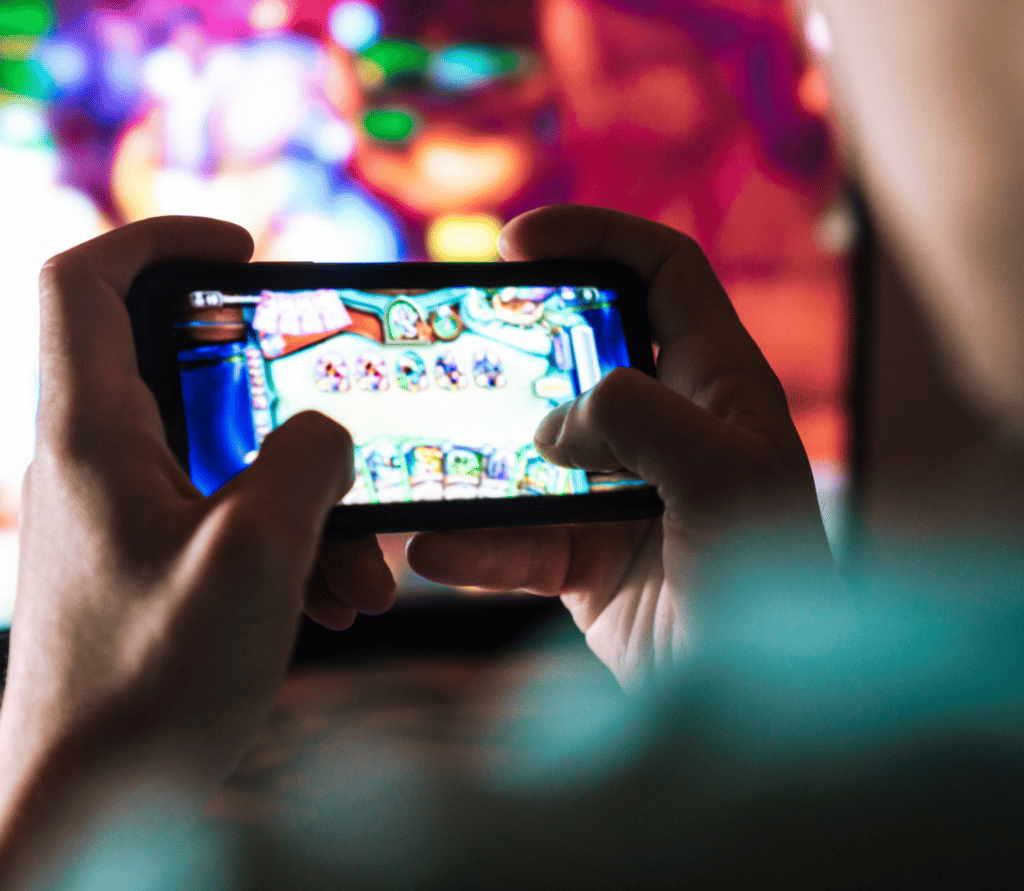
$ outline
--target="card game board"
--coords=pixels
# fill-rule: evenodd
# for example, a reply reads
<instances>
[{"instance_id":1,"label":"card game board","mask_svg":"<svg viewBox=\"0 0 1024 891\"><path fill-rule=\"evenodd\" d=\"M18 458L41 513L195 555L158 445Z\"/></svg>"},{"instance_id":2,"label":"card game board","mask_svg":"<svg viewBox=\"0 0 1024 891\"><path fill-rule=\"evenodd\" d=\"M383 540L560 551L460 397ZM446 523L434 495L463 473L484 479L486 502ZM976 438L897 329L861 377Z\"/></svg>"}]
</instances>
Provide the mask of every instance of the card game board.
<instances>
[{"instance_id":1,"label":"card game board","mask_svg":"<svg viewBox=\"0 0 1024 891\"><path fill-rule=\"evenodd\" d=\"M537 424L553 408L591 388L605 373L630 363L614 292L594 287L553 286L451 287L430 291L372 291L337 289L230 294L196 290L175 327L192 478L204 494L214 491L254 460L263 438L293 415L313 408L348 428L355 444L355 484L342 503L355 504L574 494L629 482L591 478L583 471L558 467L545 460L531 444Z\"/></svg>"}]
</instances>

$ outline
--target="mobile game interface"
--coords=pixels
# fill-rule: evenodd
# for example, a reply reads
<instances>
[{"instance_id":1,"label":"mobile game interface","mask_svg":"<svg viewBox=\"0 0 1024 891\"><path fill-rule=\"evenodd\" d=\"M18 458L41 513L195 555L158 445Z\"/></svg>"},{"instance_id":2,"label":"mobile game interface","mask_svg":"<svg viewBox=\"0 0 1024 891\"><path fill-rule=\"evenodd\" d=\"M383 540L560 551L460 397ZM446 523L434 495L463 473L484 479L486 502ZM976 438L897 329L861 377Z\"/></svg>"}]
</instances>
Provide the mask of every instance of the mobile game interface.
<instances>
[{"instance_id":1,"label":"mobile game interface","mask_svg":"<svg viewBox=\"0 0 1024 891\"><path fill-rule=\"evenodd\" d=\"M355 444L355 483L342 504L399 502L585 493L638 482L557 467L540 456L531 443L538 423L552 408L586 391L612 369L630 364L614 290L571 286L509 286L497 288L453 287L430 291L329 289L232 294L194 290L175 326L192 480L207 495L252 463L265 436L300 411L315 408L348 428Z\"/></svg>"}]
</instances>

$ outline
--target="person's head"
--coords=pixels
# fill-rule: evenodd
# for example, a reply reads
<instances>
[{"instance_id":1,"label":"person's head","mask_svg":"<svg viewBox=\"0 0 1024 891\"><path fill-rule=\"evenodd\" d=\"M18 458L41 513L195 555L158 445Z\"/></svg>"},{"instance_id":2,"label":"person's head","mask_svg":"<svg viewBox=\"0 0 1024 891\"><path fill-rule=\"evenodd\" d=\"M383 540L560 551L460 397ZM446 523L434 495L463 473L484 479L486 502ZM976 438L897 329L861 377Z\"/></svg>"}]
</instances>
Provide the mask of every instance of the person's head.
<instances>
[{"instance_id":1,"label":"person's head","mask_svg":"<svg viewBox=\"0 0 1024 891\"><path fill-rule=\"evenodd\" d=\"M1024 129L1021 125L1024 68L1020 45L1024 32L1024 5L1014 2L937 3L931 0L803 0L809 34L832 76L838 115L850 155L887 237L898 247L938 337L946 349L951 376L974 405L1019 441L1024 440L1024 187Z\"/></svg>"}]
</instances>

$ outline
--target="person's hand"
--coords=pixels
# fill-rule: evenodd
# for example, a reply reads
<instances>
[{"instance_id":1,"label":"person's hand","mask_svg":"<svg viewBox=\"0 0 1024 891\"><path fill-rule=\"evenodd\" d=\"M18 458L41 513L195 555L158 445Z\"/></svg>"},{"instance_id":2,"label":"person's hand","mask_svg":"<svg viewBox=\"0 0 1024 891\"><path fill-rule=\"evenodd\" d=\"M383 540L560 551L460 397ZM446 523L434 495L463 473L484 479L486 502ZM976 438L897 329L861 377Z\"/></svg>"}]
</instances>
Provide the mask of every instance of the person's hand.
<instances>
[{"instance_id":1,"label":"person's hand","mask_svg":"<svg viewBox=\"0 0 1024 891\"><path fill-rule=\"evenodd\" d=\"M581 397L556 409L540 425L534 443L553 462L590 471L629 470L656 487L665 504L664 516L654 521L418 534L408 543L409 566L427 578L451 584L561 596L590 645L625 686L640 681L684 652L692 635L701 633L698 615L702 576L713 554L740 532L795 531L799 549L786 556L794 562L832 567L809 463L792 421L781 384L741 323L703 253L691 239L667 227L620 213L588 207L560 206L529 212L510 222L501 235L501 254L506 260L567 258L619 260L636 270L649 285L648 311L659 350L656 380L632 368L615 370Z\"/></svg>"},{"instance_id":2,"label":"person's hand","mask_svg":"<svg viewBox=\"0 0 1024 891\"><path fill-rule=\"evenodd\" d=\"M123 298L136 275L146 266L169 259L245 261L253 245L246 231L226 223L190 218L161 218L123 227L60 255L46 264L41 277L41 393L36 454L24 484L18 593L12 627L9 670L0 718L0 864L17 822L30 828L34 809L83 777L103 777L112 795L129 798L133 784L160 783L203 801L234 766L267 717L289 660L308 585L307 610L325 625L350 625L356 610L383 611L394 599L394 583L374 539L327 543L328 569L313 571L327 514L352 483L352 443L347 431L319 413L301 413L270 435L252 466L208 499L199 493L169 451L154 398L137 373L131 329Z\"/></svg>"}]
</instances>

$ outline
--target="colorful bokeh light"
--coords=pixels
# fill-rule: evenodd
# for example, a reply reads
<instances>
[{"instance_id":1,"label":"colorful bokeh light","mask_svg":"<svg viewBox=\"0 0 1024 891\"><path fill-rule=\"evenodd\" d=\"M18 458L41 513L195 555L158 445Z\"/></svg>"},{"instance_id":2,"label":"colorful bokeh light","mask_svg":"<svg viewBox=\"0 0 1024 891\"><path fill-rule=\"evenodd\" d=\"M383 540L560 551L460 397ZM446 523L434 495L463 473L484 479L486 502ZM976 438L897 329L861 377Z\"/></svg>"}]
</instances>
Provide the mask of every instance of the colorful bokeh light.
<instances>
[{"instance_id":1,"label":"colorful bokeh light","mask_svg":"<svg viewBox=\"0 0 1024 891\"><path fill-rule=\"evenodd\" d=\"M290 18L291 12L289 5L283 0L257 0L250 9L249 21L253 28L260 31L273 31L281 28L286 25Z\"/></svg>"},{"instance_id":2,"label":"colorful bokeh light","mask_svg":"<svg viewBox=\"0 0 1024 891\"><path fill-rule=\"evenodd\" d=\"M7 0L0 8L0 35L7 37L15 37L19 36L34 37L44 34L53 26L54 20L53 8L50 4L36 0Z\"/></svg>"},{"instance_id":3,"label":"colorful bokeh light","mask_svg":"<svg viewBox=\"0 0 1024 891\"><path fill-rule=\"evenodd\" d=\"M812 15L798 35L785 0L544 0L496 6L487 2L402 4L364 0L228 0L102 2L15 0L0 5L0 262L7 275L6 305L17 306L14 345L3 353L0 374L8 394L0 456L0 528L16 529L21 476L31 455L36 376L36 272L46 256L116 224L162 213L207 214L237 221L254 233L257 259L306 260L492 259L501 222L539 204L569 201L606 205L686 230L704 246L750 329L782 376L797 423L821 479L840 479L845 450L846 283L843 258L856 236L856 220L841 199L843 180L823 117L828 97L823 78L800 46L804 38L818 54L831 47L826 22Z\"/></svg>"},{"instance_id":4,"label":"colorful bokeh light","mask_svg":"<svg viewBox=\"0 0 1024 891\"><path fill-rule=\"evenodd\" d=\"M347 0L338 4L329 12L328 23L331 36L340 47L353 52L362 50L374 43L380 35L381 25L381 17L377 10L369 4L358 0Z\"/></svg>"},{"instance_id":5,"label":"colorful bokeh light","mask_svg":"<svg viewBox=\"0 0 1024 891\"><path fill-rule=\"evenodd\" d=\"M464 91L481 89L494 82L498 77L516 72L522 62L517 52L476 45L462 45L450 47L436 54L430 64L428 76L432 83L443 89L455 91Z\"/></svg>"},{"instance_id":6,"label":"colorful bokeh light","mask_svg":"<svg viewBox=\"0 0 1024 891\"><path fill-rule=\"evenodd\" d=\"M363 129L372 137L387 142L403 142L412 136L416 126L416 122L414 116L408 112L400 109L377 108L369 110L363 118Z\"/></svg>"},{"instance_id":7,"label":"colorful bokeh light","mask_svg":"<svg viewBox=\"0 0 1024 891\"><path fill-rule=\"evenodd\" d=\"M430 57L429 51L421 45L409 41L389 40L381 40L370 45L359 54L359 63L364 71L371 72L367 75L368 85L372 88L380 87L387 83L415 82L424 76Z\"/></svg>"},{"instance_id":8,"label":"colorful bokeh light","mask_svg":"<svg viewBox=\"0 0 1024 891\"><path fill-rule=\"evenodd\" d=\"M499 219L486 214L449 214L441 217L432 222L427 232L427 244L431 259L442 261L487 261L498 259L497 239L503 223Z\"/></svg>"}]
</instances>

